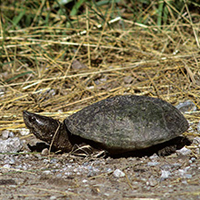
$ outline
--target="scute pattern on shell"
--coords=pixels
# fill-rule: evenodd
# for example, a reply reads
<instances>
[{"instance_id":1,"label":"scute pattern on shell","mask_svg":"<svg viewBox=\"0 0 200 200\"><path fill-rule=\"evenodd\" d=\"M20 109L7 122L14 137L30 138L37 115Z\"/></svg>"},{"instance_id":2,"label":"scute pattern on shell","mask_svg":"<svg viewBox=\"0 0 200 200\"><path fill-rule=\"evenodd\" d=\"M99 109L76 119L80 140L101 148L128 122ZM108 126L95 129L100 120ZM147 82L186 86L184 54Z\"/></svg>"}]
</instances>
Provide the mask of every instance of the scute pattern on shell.
<instances>
[{"instance_id":1,"label":"scute pattern on shell","mask_svg":"<svg viewBox=\"0 0 200 200\"><path fill-rule=\"evenodd\" d=\"M122 96L118 96L100 101L89 106L70 116L64 121L68 130L70 133L101 144L107 149L129 151L145 148L157 144L167 141L178 136L187 130L189 125L187 121L178 109L165 101L161 100L161 99L143 96L127 95Z\"/></svg>"}]
</instances>

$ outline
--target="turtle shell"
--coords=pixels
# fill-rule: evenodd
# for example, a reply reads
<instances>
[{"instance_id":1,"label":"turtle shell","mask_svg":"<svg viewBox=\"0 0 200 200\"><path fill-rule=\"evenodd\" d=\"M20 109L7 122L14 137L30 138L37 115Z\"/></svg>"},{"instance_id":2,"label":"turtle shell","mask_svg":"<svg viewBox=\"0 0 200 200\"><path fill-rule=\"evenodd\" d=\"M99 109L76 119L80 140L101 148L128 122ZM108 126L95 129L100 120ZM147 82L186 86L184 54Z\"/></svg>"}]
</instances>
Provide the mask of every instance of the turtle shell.
<instances>
[{"instance_id":1,"label":"turtle shell","mask_svg":"<svg viewBox=\"0 0 200 200\"><path fill-rule=\"evenodd\" d=\"M161 99L143 96L127 95L123 96L117 96L100 101L89 106L68 117L64 122L68 130L71 134L85 139L90 140L102 145L106 149L114 151L119 150L124 152L141 149L167 141L180 135L187 130L189 126L187 121L178 109L165 101L161 100Z\"/></svg>"}]
</instances>

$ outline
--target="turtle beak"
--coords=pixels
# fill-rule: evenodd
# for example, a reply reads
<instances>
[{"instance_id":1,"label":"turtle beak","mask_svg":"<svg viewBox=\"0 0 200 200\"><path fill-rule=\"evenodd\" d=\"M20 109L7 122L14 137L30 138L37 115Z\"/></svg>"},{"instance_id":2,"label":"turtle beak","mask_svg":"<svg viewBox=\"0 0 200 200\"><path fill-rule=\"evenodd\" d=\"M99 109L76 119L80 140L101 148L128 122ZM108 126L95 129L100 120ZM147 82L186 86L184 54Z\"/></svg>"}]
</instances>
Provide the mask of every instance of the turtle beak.
<instances>
[{"instance_id":1,"label":"turtle beak","mask_svg":"<svg viewBox=\"0 0 200 200\"><path fill-rule=\"evenodd\" d=\"M23 118L26 125L29 130L32 126L35 120L36 120L35 115L36 114L27 111L23 111Z\"/></svg>"},{"instance_id":2,"label":"turtle beak","mask_svg":"<svg viewBox=\"0 0 200 200\"><path fill-rule=\"evenodd\" d=\"M35 114L27 111L23 111L23 118L26 125L26 121L27 122L31 121L31 119Z\"/></svg>"}]
</instances>

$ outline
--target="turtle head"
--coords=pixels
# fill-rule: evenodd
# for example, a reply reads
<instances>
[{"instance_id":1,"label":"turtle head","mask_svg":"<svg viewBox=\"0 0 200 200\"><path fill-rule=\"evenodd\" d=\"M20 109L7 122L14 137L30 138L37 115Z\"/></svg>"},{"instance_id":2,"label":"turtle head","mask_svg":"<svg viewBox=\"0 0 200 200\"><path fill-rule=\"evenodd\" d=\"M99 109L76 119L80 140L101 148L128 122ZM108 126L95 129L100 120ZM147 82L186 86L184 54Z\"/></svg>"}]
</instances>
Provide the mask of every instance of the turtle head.
<instances>
[{"instance_id":1,"label":"turtle head","mask_svg":"<svg viewBox=\"0 0 200 200\"><path fill-rule=\"evenodd\" d=\"M64 123L61 123L57 120L53 119L53 118L40 115L26 111L23 111L23 114L24 122L27 127L30 131L32 133L39 139L48 143L50 145L53 139L53 145L56 149L64 151L69 151L72 149L72 145L69 139L68 135L67 130Z\"/></svg>"},{"instance_id":2,"label":"turtle head","mask_svg":"<svg viewBox=\"0 0 200 200\"><path fill-rule=\"evenodd\" d=\"M23 111L23 116L25 124L30 131L31 132L39 139L44 141L48 143L51 143L51 139L52 140L55 133L60 123L59 121L54 119L50 117L43 116L33 113L27 111Z\"/></svg>"}]
</instances>

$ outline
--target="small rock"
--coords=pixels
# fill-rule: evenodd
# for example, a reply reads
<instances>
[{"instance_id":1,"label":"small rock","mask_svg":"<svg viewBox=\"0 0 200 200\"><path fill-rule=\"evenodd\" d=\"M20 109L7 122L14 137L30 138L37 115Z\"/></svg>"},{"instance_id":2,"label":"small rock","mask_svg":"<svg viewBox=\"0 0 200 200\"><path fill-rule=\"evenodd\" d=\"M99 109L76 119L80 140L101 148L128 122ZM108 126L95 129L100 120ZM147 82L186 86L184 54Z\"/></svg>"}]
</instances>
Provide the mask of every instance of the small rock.
<instances>
[{"instance_id":1,"label":"small rock","mask_svg":"<svg viewBox=\"0 0 200 200\"><path fill-rule=\"evenodd\" d=\"M197 159L194 157L192 157L191 160L193 162Z\"/></svg>"},{"instance_id":2,"label":"small rock","mask_svg":"<svg viewBox=\"0 0 200 200\"><path fill-rule=\"evenodd\" d=\"M149 157L152 161L154 161L158 159L159 157L155 152L153 155Z\"/></svg>"},{"instance_id":3,"label":"small rock","mask_svg":"<svg viewBox=\"0 0 200 200\"><path fill-rule=\"evenodd\" d=\"M12 165L6 164L2 166L1 167L1 172L2 174L10 172L12 167L10 166Z\"/></svg>"},{"instance_id":4,"label":"small rock","mask_svg":"<svg viewBox=\"0 0 200 200\"><path fill-rule=\"evenodd\" d=\"M5 160L6 155L0 154L0 165L1 163L2 162Z\"/></svg>"},{"instance_id":5,"label":"small rock","mask_svg":"<svg viewBox=\"0 0 200 200\"><path fill-rule=\"evenodd\" d=\"M21 135L25 136L26 135L30 134L30 133L29 129L23 128L22 127L19 131Z\"/></svg>"},{"instance_id":6,"label":"small rock","mask_svg":"<svg viewBox=\"0 0 200 200\"><path fill-rule=\"evenodd\" d=\"M42 159L42 158L41 154L37 154L33 155L38 158L36 159ZM48 162L49 164L49 161Z\"/></svg>"},{"instance_id":7,"label":"small rock","mask_svg":"<svg viewBox=\"0 0 200 200\"><path fill-rule=\"evenodd\" d=\"M177 170L178 169L182 166L181 165L180 163L175 163L171 166L173 166L173 169Z\"/></svg>"},{"instance_id":8,"label":"small rock","mask_svg":"<svg viewBox=\"0 0 200 200\"><path fill-rule=\"evenodd\" d=\"M188 179L192 178L192 175L190 174L185 174L185 176L184 177Z\"/></svg>"},{"instance_id":9,"label":"small rock","mask_svg":"<svg viewBox=\"0 0 200 200\"><path fill-rule=\"evenodd\" d=\"M124 177L125 175L126 174L119 169L116 169L113 173L113 175L117 178Z\"/></svg>"},{"instance_id":10,"label":"small rock","mask_svg":"<svg viewBox=\"0 0 200 200\"><path fill-rule=\"evenodd\" d=\"M187 167L183 168L185 169L179 169L178 171L181 176L185 178L187 177L191 177L193 175L189 176L191 175L187 174L187 172L190 168L190 166Z\"/></svg>"},{"instance_id":11,"label":"small rock","mask_svg":"<svg viewBox=\"0 0 200 200\"><path fill-rule=\"evenodd\" d=\"M200 143L200 137L194 137L193 142L195 144L199 145Z\"/></svg>"},{"instance_id":12,"label":"small rock","mask_svg":"<svg viewBox=\"0 0 200 200\"><path fill-rule=\"evenodd\" d=\"M189 111L193 111L197 110L197 108L195 104L194 105L193 101L189 100L186 101L182 103L178 103L180 104L176 105L176 108L180 110L180 111L184 113Z\"/></svg>"},{"instance_id":13,"label":"small rock","mask_svg":"<svg viewBox=\"0 0 200 200\"><path fill-rule=\"evenodd\" d=\"M56 92L54 89L50 89L50 88L44 92L44 96L48 96L47 95L49 96L47 97L52 96L50 97L55 96ZM49 98L48 97L48 99L49 99Z\"/></svg>"},{"instance_id":14,"label":"small rock","mask_svg":"<svg viewBox=\"0 0 200 200\"><path fill-rule=\"evenodd\" d=\"M198 148L197 148L194 150L196 154L200 154L200 149Z\"/></svg>"},{"instance_id":15,"label":"small rock","mask_svg":"<svg viewBox=\"0 0 200 200\"><path fill-rule=\"evenodd\" d=\"M108 197L111 195L108 193L104 193L105 196Z\"/></svg>"},{"instance_id":16,"label":"small rock","mask_svg":"<svg viewBox=\"0 0 200 200\"><path fill-rule=\"evenodd\" d=\"M61 173L60 173L55 176L58 178L62 178L63 174Z\"/></svg>"},{"instance_id":17,"label":"small rock","mask_svg":"<svg viewBox=\"0 0 200 200\"><path fill-rule=\"evenodd\" d=\"M197 130L199 134L200 132L200 120L199 123L197 125Z\"/></svg>"},{"instance_id":18,"label":"small rock","mask_svg":"<svg viewBox=\"0 0 200 200\"><path fill-rule=\"evenodd\" d=\"M150 166L155 166L159 164L159 162L148 162L147 165Z\"/></svg>"},{"instance_id":19,"label":"small rock","mask_svg":"<svg viewBox=\"0 0 200 200\"><path fill-rule=\"evenodd\" d=\"M13 137L15 138L9 138L6 140L4 140L0 139L0 153L4 153L8 152L13 153L17 153L22 147L22 145L20 139L17 137Z\"/></svg>"},{"instance_id":20,"label":"small rock","mask_svg":"<svg viewBox=\"0 0 200 200\"><path fill-rule=\"evenodd\" d=\"M49 152L48 148L44 148L41 153L41 155L46 156L50 153Z\"/></svg>"},{"instance_id":21,"label":"small rock","mask_svg":"<svg viewBox=\"0 0 200 200\"><path fill-rule=\"evenodd\" d=\"M189 155L192 151L189 149L185 147L181 148L183 149L177 150L176 149L176 153L179 155L183 155L184 156Z\"/></svg>"},{"instance_id":22,"label":"small rock","mask_svg":"<svg viewBox=\"0 0 200 200\"><path fill-rule=\"evenodd\" d=\"M165 170L161 170L161 178L160 176L161 180L163 180L167 179L170 175L171 174L170 171Z\"/></svg>"},{"instance_id":23,"label":"small rock","mask_svg":"<svg viewBox=\"0 0 200 200\"><path fill-rule=\"evenodd\" d=\"M106 168L105 172L106 170L106 173L109 173L113 170L110 168Z\"/></svg>"},{"instance_id":24,"label":"small rock","mask_svg":"<svg viewBox=\"0 0 200 200\"><path fill-rule=\"evenodd\" d=\"M12 131L7 130L3 130L1 134L2 134L2 139L8 139L10 137L14 137L14 135Z\"/></svg>"},{"instance_id":25,"label":"small rock","mask_svg":"<svg viewBox=\"0 0 200 200\"><path fill-rule=\"evenodd\" d=\"M74 60L72 63L71 67L73 68L71 69L77 70L82 69L86 69L87 68L86 65L85 65L79 61L78 60Z\"/></svg>"},{"instance_id":26,"label":"small rock","mask_svg":"<svg viewBox=\"0 0 200 200\"><path fill-rule=\"evenodd\" d=\"M5 92L5 91L2 90L4 89L0 89L0 97L3 97Z\"/></svg>"},{"instance_id":27,"label":"small rock","mask_svg":"<svg viewBox=\"0 0 200 200\"><path fill-rule=\"evenodd\" d=\"M98 174L94 171L89 171L87 175L87 177L92 177L97 175Z\"/></svg>"},{"instance_id":28,"label":"small rock","mask_svg":"<svg viewBox=\"0 0 200 200\"><path fill-rule=\"evenodd\" d=\"M56 200L58 198L56 196L52 196L51 195L50 200Z\"/></svg>"},{"instance_id":29,"label":"small rock","mask_svg":"<svg viewBox=\"0 0 200 200\"><path fill-rule=\"evenodd\" d=\"M161 166L161 169L167 171L171 171L172 169L172 165L170 164L165 164Z\"/></svg>"},{"instance_id":30,"label":"small rock","mask_svg":"<svg viewBox=\"0 0 200 200\"><path fill-rule=\"evenodd\" d=\"M51 173L51 171L50 170L46 170L42 172L46 175L52 174Z\"/></svg>"},{"instance_id":31,"label":"small rock","mask_svg":"<svg viewBox=\"0 0 200 200\"><path fill-rule=\"evenodd\" d=\"M149 182L148 180L146 184L153 187L157 185L158 183L156 179L152 176L149 178Z\"/></svg>"},{"instance_id":32,"label":"small rock","mask_svg":"<svg viewBox=\"0 0 200 200\"><path fill-rule=\"evenodd\" d=\"M96 85L101 85L99 84L103 83L107 81L107 78L101 78L99 79L98 79L94 81ZM104 87L103 85L102 87Z\"/></svg>"},{"instance_id":33,"label":"small rock","mask_svg":"<svg viewBox=\"0 0 200 200\"><path fill-rule=\"evenodd\" d=\"M9 135L9 130L3 130L1 134L2 135L2 139L8 139Z\"/></svg>"},{"instance_id":34,"label":"small rock","mask_svg":"<svg viewBox=\"0 0 200 200\"><path fill-rule=\"evenodd\" d=\"M59 161L55 158L54 158L50 160L50 163L53 164L54 162L54 164L58 162Z\"/></svg>"},{"instance_id":35,"label":"small rock","mask_svg":"<svg viewBox=\"0 0 200 200\"><path fill-rule=\"evenodd\" d=\"M185 180L183 180L182 183L186 185L188 185L188 182Z\"/></svg>"},{"instance_id":36,"label":"small rock","mask_svg":"<svg viewBox=\"0 0 200 200\"><path fill-rule=\"evenodd\" d=\"M10 169L11 167L11 165L10 164L6 164L2 167L5 168Z\"/></svg>"},{"instance_id":37,"label":"small rock","mask_svg":"<svg viewBox=\"0 0 200 200\"><path fill-rule=\"evenodd\" d=\"M196 158L194 157L193 157L188 161L191 163L195 162Z\"/></svg>"},{"instance_id":38,"label":"small rock","mask_svg":"<svg viewBox=\"0 0 200 200\"><path fill-rule=\"evenodd\" d=\"M130 84L133 80L133 77L129 76L125 76L127 77L124 77L124 81L126 84Z\"/></svg>"},{"instance_id":39,"label":"small rock","mask_svg":"<svg viewBox=\"0 0 200 200\"><path fill-rule=\"evenodd\" d=\"M9 156L5 158L4 159L4 163L6 163L12 165L16 163L15 160L13 156Z\"/></svg>"}]
</instances>

